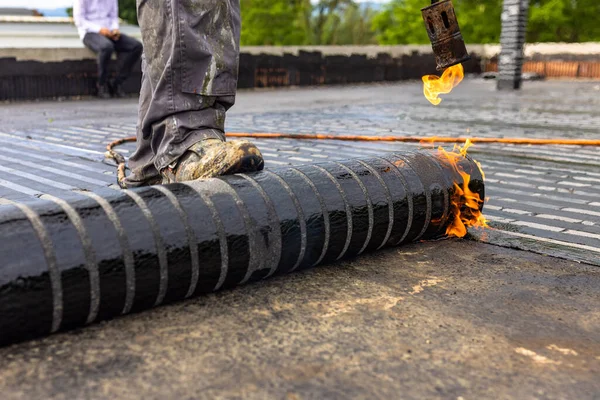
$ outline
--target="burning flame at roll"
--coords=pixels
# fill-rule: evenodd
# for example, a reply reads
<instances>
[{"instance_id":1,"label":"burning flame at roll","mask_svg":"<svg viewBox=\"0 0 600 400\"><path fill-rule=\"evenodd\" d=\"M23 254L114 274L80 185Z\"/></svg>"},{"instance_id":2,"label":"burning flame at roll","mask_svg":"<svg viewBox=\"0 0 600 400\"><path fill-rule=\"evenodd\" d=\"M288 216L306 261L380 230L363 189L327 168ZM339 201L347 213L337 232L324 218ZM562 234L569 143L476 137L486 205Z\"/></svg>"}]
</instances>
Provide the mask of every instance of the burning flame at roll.
<instances>
[{"instance_id":1,"label":"burning flame at roll","mask_svg":"<svg viewBox=\"0 0 600 400\"><path fill-rule=\"evenodd\" d=\"M438 148L439 157L445 157L458 174L462 177L462 184L454 183L454 189L450 201L451 208L450 213L452 219L446 231L446 236L462 238L467 235L467 227L475 227L484 228L488 227L486 219L480 210L484 200L480 198L479 194L470 190L469 185L472 177L459 165L459 161L465 158L468 150L473 144L468 139L464 146L455 145L453 150L449 152L441 147ZM480 164L475 161L483 177L484 175Z\"/></svg>"},{"instance_id":2,"label":"burning flame at roll","mask_svg":"<svg viewBox=\"0 0 600 400\"><path fill-rule=\"evenodd\" d=\"M449 94L457 85L461 83L464 78L464 70L462 64L457 64L446 69L440 77L436 75L427 75L422 78L424 85L424 94L428 101L437 106L443 101L439 96L441 94Z\"/></svg>"}]
</instances>

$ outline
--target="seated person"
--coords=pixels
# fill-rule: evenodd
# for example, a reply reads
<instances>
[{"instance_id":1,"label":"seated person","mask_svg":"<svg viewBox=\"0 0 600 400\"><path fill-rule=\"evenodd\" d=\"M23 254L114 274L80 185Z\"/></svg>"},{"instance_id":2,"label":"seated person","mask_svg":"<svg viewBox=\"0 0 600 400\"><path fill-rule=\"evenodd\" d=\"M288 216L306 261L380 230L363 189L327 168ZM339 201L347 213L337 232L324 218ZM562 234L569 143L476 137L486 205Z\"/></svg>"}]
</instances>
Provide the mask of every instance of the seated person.
<instances>
[{"instance_id":1,"label":"seated person","mask_svg":"<svg viewBox=\"0 0 600 400\"><path fill-rule=\"evenodd\" d=\"M141 43L134 39L123 34L119 31L118 8L117 0L74 0L73 16L81 38L85 46L98 55L98 70L97 93L100 98L110 98L111 94L117 97L126 96L122 89L122 85L129 76L134 65L140 59L143 48ZM120 63L116 78L111 83L108 78L108 68L112 55L116 50Z\"/></svg>"}]
</instances>

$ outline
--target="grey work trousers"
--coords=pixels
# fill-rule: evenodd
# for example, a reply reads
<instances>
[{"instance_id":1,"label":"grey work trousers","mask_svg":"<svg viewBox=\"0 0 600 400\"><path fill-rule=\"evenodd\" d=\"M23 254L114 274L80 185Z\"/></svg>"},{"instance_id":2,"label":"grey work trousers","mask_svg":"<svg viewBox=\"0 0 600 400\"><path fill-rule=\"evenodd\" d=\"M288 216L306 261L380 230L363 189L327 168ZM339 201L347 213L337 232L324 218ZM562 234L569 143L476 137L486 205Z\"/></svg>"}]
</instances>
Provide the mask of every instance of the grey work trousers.
<instances>
[{"instance_id":1,"label":"grey work trousers","mask_svg":"<svg viewBox=\"0 0 600 400\"><path fill-rule=\"evenodd\" d=\"M129 187L142 186L156 181L160 170L172 164L192 145L207 138L216 138L224 140L225 113L234 104L238 78L240 26L240 0L137 0L138 16L144 46L142 87L140 94L137 134L137 149L129 159L130 175L124 183Z\"/></svg>"}]
</instances>

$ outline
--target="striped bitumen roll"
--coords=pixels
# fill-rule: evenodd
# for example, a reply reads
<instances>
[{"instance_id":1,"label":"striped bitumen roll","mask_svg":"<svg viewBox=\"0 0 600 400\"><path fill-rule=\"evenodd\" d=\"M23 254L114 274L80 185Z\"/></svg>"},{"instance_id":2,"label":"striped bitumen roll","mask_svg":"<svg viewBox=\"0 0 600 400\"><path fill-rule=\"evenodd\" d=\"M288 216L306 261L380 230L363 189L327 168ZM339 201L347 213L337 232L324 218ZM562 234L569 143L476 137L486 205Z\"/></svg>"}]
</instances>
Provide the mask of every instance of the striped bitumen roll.
<instances>
[{"instance_id":1,"label":"striped bitumen roll","mask_svg":"<svg viewBox=\"0 0 600 400\"><path fill-rule=\"evenodd\" d=\"M26 203L2 205L0 211L0 344L8 344L66 330L272 276L308 268L390 246L444 236L447 226L452 219L450 203L455 183L462 184L462 178L449 163L432 151L409 152L378 157L268 170L260 173L235 175L202 181L118 191L79 192L68 198L45 197ZM472 176L470 188L484 198L484 185L480 170L470 158L463 158L460 167Z\"/></svg>"}]
</instances>

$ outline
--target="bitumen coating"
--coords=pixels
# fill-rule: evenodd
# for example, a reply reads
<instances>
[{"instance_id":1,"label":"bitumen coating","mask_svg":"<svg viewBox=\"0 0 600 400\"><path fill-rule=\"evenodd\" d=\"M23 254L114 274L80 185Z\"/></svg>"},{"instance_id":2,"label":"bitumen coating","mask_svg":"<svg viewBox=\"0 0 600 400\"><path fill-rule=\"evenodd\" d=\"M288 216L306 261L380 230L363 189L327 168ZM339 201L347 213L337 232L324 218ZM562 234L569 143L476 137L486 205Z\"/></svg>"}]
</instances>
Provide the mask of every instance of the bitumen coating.
<instances>
[{"instance_id":1,"label":"bitumen coating","mask_svg":"<svg viewBox=\"0 0 600 400\"><path fill-rule=\"evenodd\" d=\"M600 149L579 147L492 145L476 145L470 152L486 173L486 215L493 229L472 232L471 240L451 240L413 244L207 296L39 340L0 349L0 388L3 399L64 398L283 398L287 399L356 398L597 398L600 388L596 375L600 366L600 314L596 311L600 293ZM228 131L381 135L510 137L599 139L600 127L600 82L530 82L518 93L495 91L493 82L467 79L436 108L425 101L419 82L320 88L241 91L227 119ZM135 134L136 98L110 101L84 100L4 104L0 106L0 201L6 203L49 194L60 197L70 190L115 187L115 167L104 158L106 142ZM267 168L375 155L419 148L416 144L255 139L265 156ZM135 149L132 143L119 148L127 156Z\"/></svg>"},{"instance_id":2,"label":"bitumen coating","mask_svg":"<svg viewBox=\"0 0 600 400\"><path fill-rule=\"evenodd\" d=\"M386 250L358 259L288 275L129 316L69 333L0 349L0 385L3 399L458 399L595 399L600 391L599 301L600 273L599 268L469 241L442 241Z\"/></svg>"},{"instance_id":3,"label":"bitumen coating","mask_svg":"<svg viewBox=\"0 0 600 400\"><path fill-rule=\"evenodd\" d=\"M490 81L467 80L437 108L424 100L419 83L302 89L243 91L238 95L238 103L228 115L227 130L235 132L272 132L377 135L450 136L598 139L600 131L600 82L529 82L521 93L498 93ZM600 150L594 147L486 145L472 147L471 154L480 161L486 174L487 216L495 230L479 235L482 241L509 243L516 247L600 265ZM135 134L136 99L109 102L91 101L11 104L0 107L0 142L5 148L0 154L0 200L17 201L46 193L58 196L65 191L115 185L115 167L104 162L105 145L110 141ZM386 152L416 149L420 145L399 143L357 143L295 140L291 139L271 140L254 140L262 151L268 166L294 165L381 154ZM134 144L119 148L126 156L134 150Z\"/></svg>"}]
</instances>

